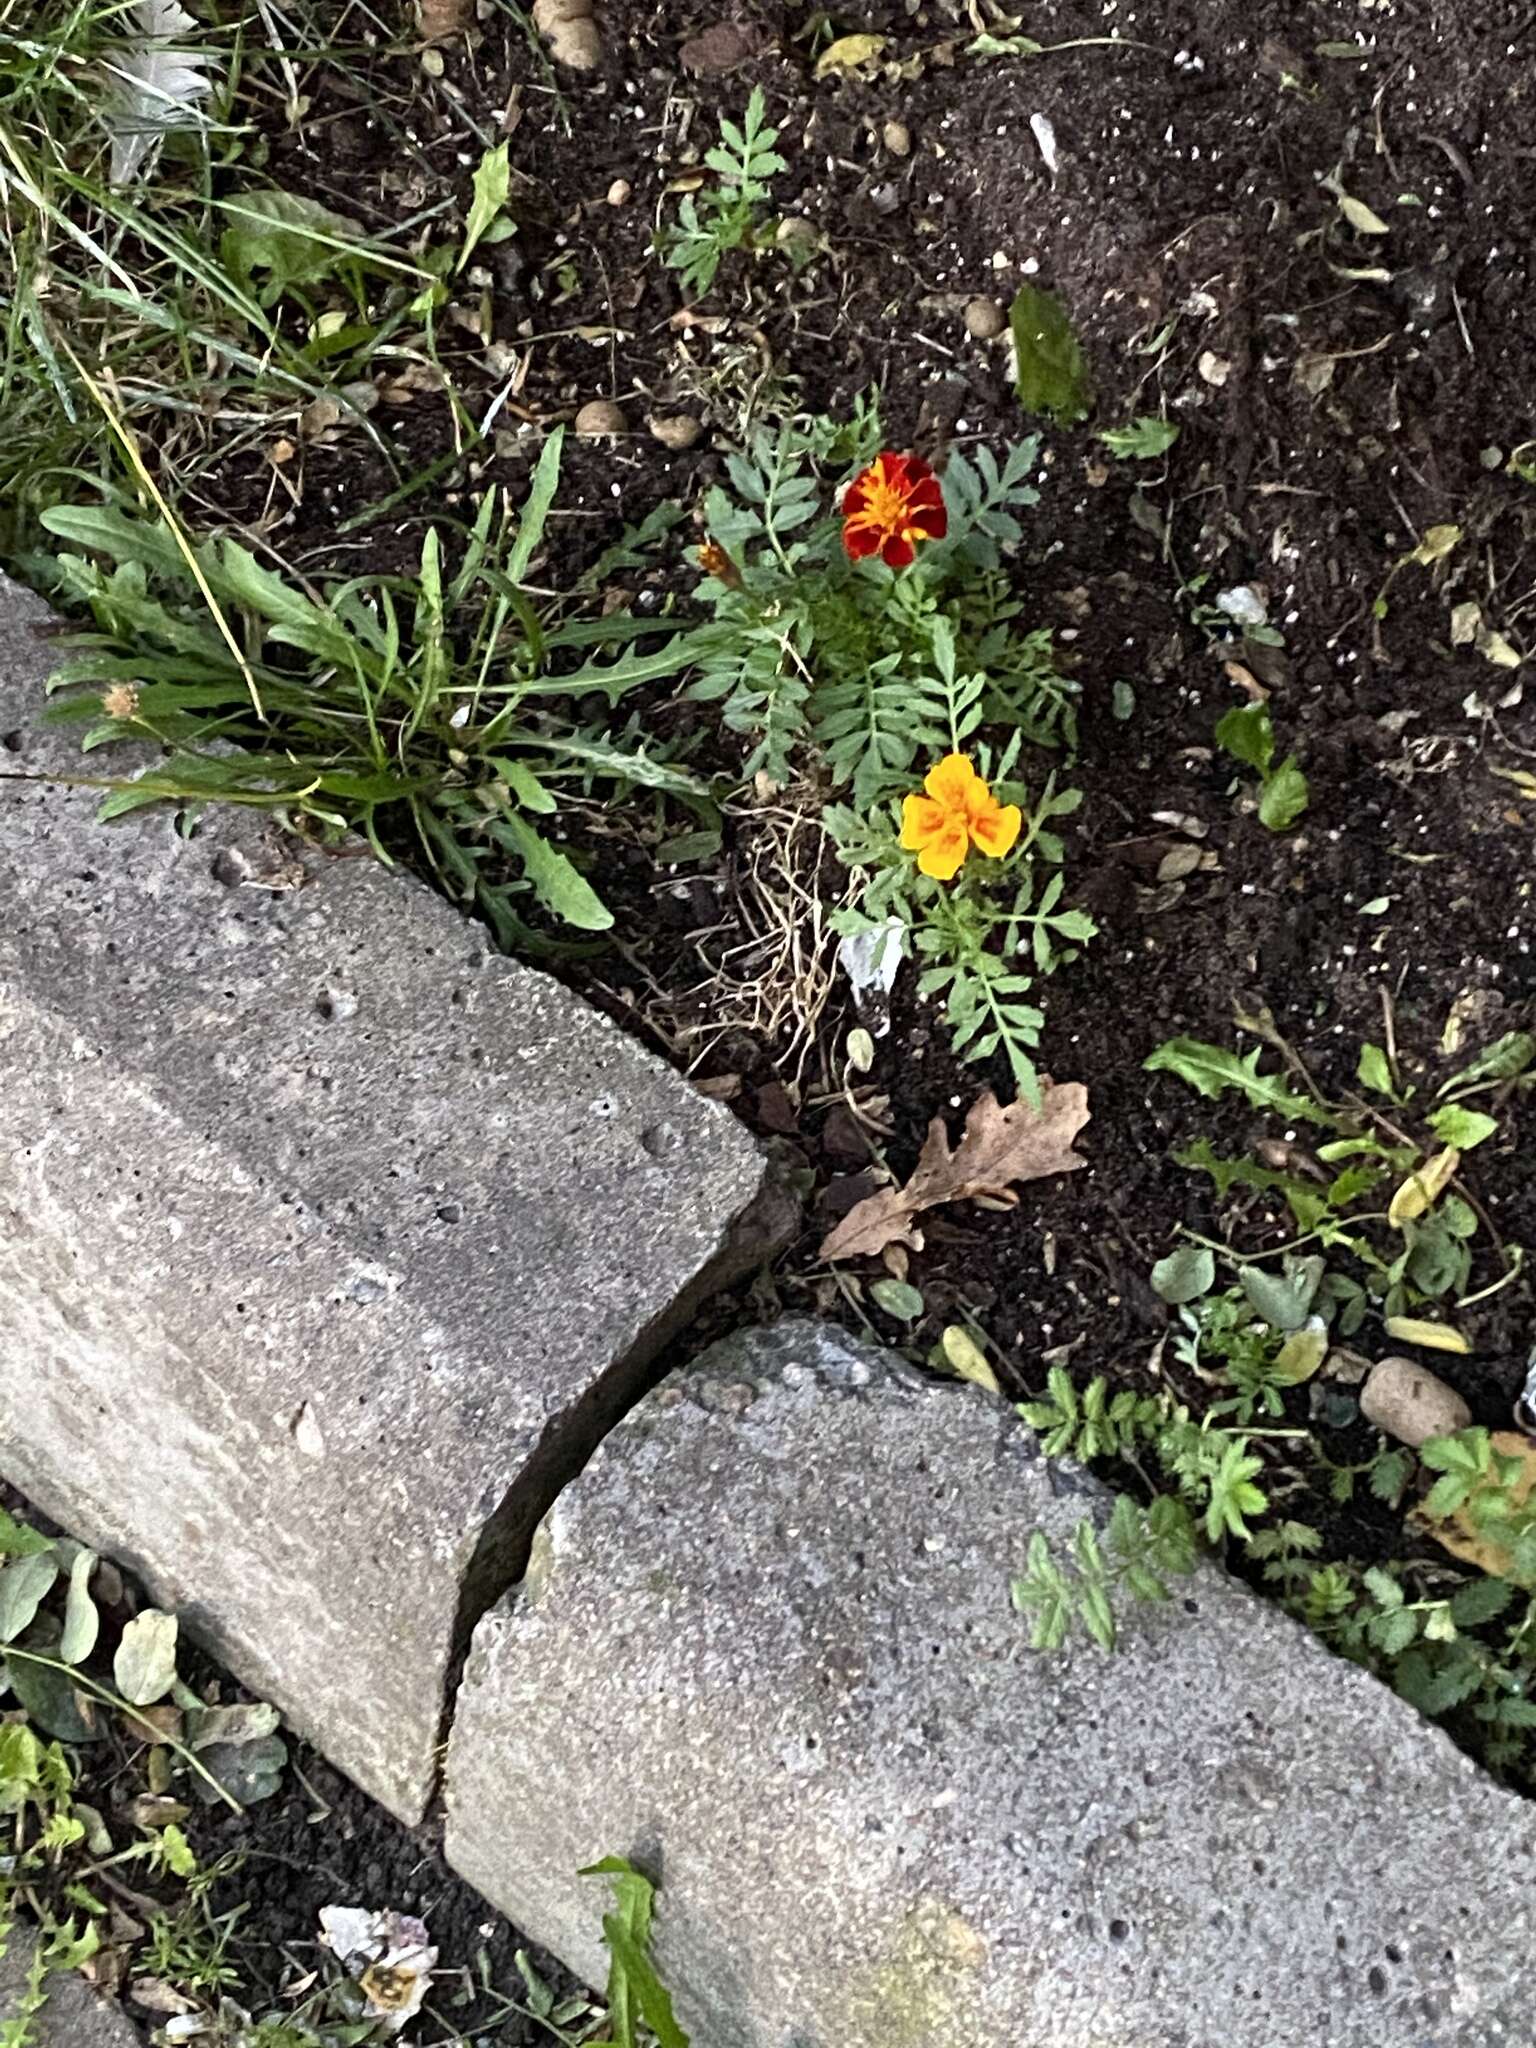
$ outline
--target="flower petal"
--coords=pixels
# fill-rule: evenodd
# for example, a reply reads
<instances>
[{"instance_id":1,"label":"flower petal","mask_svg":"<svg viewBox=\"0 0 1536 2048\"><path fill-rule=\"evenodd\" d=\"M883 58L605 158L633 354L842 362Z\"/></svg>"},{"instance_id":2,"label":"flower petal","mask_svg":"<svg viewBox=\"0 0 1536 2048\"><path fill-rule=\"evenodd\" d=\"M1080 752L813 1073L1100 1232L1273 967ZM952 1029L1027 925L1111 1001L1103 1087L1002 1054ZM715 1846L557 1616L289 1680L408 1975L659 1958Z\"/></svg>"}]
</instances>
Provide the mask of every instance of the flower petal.
<instances>
[{"instance_id":1,"label":"flower petal","mask_svg":"<svg viewBox=\"0 0 1536 2048\"><path fill-rule=\"evenodd\" d=\"M910 539L898 534L887 538L881 550L882 558L887 565L893 569L909 567L915 558L915 550Z\"/></svg>"},{"instance_id":2,"label":"flower petal","mask_svg":"<svg viewBox=\"0 0 1536 2048\"><path fill-rule=\"evenodd\" d=\"M963 824L975 788L979 779L969 757L959 753L951 753L943 758L929 771L924 780L924 788L929 796L946 809L957 812Z\"/></svg>"},{"instance_id":3,"label":"flower petal","mask_svg":"<svg viewBox=\"0 0 1536 2048\"><path fill-rule=\"evenodd\" d=\"M843 531L843 544L849 559L856 561L872 556L881 550L883 537L879 528L871 523L854 519L845 521Z\"/></svg>"},{"instance_id":4,"label":"flower petal","mask_svg":"<svg viewBox=\"0 0 1536 2048\"><path fill-rule=\"evenodd\" d=\"M930 797L914 793L903 800L900 845L908 851L919 850L945 829L950 821L950 814Z\"/></svg>"},{"instance_id":5,"label":"flower petal","mask_svg":"<svg viewBox=\"0 0 1536 2048\"><path fill-rule=\"evenodd\" d=\"M930 841L919 854L918 867L923 874L945 881L952 879L962 866L969 848L968 836L963 822L957 817L945 825L941 832Z\"/></svg>"},{"instance_id":6,"label":"flower petal","mask_svg":"<svg viewBox=\"0 0 1536 2048\"><path fill-rule=\"evenodd\" d=\"M999 806L991 800L989 809L982 815L973 814L970 821L970 836L981 850L990 857L1000 859L1009 852L1017 840L1022 826L1022 813L1017 805Z\"/></svg>"}]
</instances>

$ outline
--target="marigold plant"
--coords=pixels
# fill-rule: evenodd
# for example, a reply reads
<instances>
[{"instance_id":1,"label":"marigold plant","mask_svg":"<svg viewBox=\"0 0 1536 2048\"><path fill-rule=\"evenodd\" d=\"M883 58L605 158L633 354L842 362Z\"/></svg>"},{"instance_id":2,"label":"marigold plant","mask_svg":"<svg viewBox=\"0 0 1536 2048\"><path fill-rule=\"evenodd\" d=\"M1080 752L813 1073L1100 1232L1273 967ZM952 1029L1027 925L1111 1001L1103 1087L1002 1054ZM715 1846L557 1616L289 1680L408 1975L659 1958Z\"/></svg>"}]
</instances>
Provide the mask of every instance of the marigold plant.
<instances>
[{"instance_id":1,"label":"marigold plant","mask_svg":"<svg viewBox=\"0 0 1536 2048\"><path fill-rule=\"evenodd\" d=\"M1022 826L1022 812L1016 804L1001 805L966 754L948 753L924 778L924 793L907 795L902 807L901 847L917 854L919 871L941 881L951 880L962 867L973 844L991 858L1003 858L1016 843Z\"/></svg>"},{"instance_id":2,"label":"marigold plant","mask_svg":"<svg viewBox=\"0 0 1536 2048\"><path fill-rule=\"evenodd\" d=\"M943 539L948 531L948 516L941 484L928 462L916 455L884 451L849 484L843 500L843 543L848 556L855 561L878 555L891 569L905 568L914 562L917 542Z\"/></svg>"}]
</instances>

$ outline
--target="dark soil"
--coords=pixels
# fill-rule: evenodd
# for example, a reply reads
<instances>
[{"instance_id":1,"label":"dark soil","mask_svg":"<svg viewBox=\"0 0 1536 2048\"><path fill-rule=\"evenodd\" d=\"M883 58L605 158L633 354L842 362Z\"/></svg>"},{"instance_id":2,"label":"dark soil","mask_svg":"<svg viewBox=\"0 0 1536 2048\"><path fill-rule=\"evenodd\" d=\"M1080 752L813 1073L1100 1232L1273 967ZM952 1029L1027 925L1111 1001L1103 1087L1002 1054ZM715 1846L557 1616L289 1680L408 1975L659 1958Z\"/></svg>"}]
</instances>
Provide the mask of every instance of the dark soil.
<instances>
[{"instance_id":1,"label":"dark soil","mask_svg":"<svg viewBox=\"0 0 1536 2048\"><path fill-rule=\"evenodd\" d=\"M275 495L264 449L207 472L208 515L258 519L297 568L406 566L428 519L465 519L488 482L521 485L547 426L598 395L622 402L633 430L615 443L570 442L555 551L563 571L669 496L690 504L720 469L754 378L792 378L805 409L833 412L878 385L892 446L1000 445L1025 433L1002 344L968 340L962 308L1036 277L1063 295L1093 365L1098 409L1086 428L1045 433L1042 488L1016 574L1082 685L1081 808L1068 844L1069 897L1091 908L1102 936L1049 986L1045 1068L1090 1089L1089 1171L1026 1189L1010 1213L942 1212L910 1267L928 1311L914 1330L861 1305L885 1337L924 1348L963 1310L986 1328L1016 1389L1040 1387L1047 1352L1120 1383L1146 1379L1170 1318L1146 1278L1184 1223L1254 1250L1289 1233L1262 1203L1223 1214L1169 1150L1198 1135L1235 1154L1261 1133L1253 1118L1142 1070L1148 1053L1176 1033L1234 1043L1234 1012L1264 1008L1330 1096L1351 1091L1361 1039L1383 1039L1386 1002L1407 1076L1438 1078L1505 1031L1536 1022L1532 884L1536 806L1489 771L1536 760L1536 714L1514 671L1451 641L1451 607L1471 599L1516 648L1536 646L1536 491L1504 464L1536 431L1536 187L1531 180L1536 11L1522 0L1135 0L1038 0L1024 26L1041 45L1122 30L1139 45L982 61L963 54L975 28L959 5L861 5L834 29L883 31L909 75L816 80L811 8L599 0L607 53L596 77L554 76L511 19L496 15L425 76L418 51L382 49L312 73L303 127L270 135L272 178L378 225L455 194L509 108L520 234L490 252L446 359L473 418L526 365L492 439L389 513L337 530L449 446L446 405L429 391L382 410L400 469L393 471L355 433L307 446L289 471L299 502ZM743 805L710 872L658 871L640 837L597 847L625 947L560 971L733 1104L811 1188L807 1225L765 1302L852 1313L815 1251L875 1146L904 1174L928 1125L1007 1075L955 1064L936 1016L903 993L853 1113L841 1092L848 1007L837 988L808 1055L746 1030L699 1039L722 959L754 937L742 892L760 825ZM233 1887L261 1931L302 1944L331 1897L422 1910L454 1963L482 1946L481 1906L318 1763L304 1768L332 1815L295 1790L251 1817L252 1859ZM791 166L775 197L824 236L825 254L797 279L776 255L732 258L690 325L676 276L647 252L668 188L759 83ZM1301 825L1275 836L1253 814L1250 780L1213 749L1213 725L1243 695L1227 664L1256 676L1312 787ZM1461 1315L1474 1355L1436 1361L1483 1422L1507 1427L1536 1329L1525 1281ZM1506 1242L1536 1244L1529 1094L1476 1157L1475 1189ZM1263 585L1283 649L1212 634L1192 613L1221 587ZM1165 407L1183 434L1158 463L1111 462L1094 431ZM1383 1509L1350 1526L1309 1500L1349 1555L1401 1554L1403 1538ZM1194 817L1213 866L1159 885L1158 862L1185 837L1156 813ZM1464 529L1446 561L1397 571L1380 622L1371 601L1429 527ZM679 410L706 422L692 450L669 455L645 431L646 414ZM679 597L696 581L677 548L623 589ZM729 67L699 69L691 38L725 19L737 30ZM1391 228L1357 234L1319 179L1328 173ZM1368 1455L1373 1433L1348 1425L1328 1439L1334 1456ZM1053 177L1029 124L1050 120L1061 158ZM1459 1058L1439 1051L1452 1013L1465 1021ZM1130 719L1114 716L1116 681L1135 691Z\"/></svg>"}]
</instances>

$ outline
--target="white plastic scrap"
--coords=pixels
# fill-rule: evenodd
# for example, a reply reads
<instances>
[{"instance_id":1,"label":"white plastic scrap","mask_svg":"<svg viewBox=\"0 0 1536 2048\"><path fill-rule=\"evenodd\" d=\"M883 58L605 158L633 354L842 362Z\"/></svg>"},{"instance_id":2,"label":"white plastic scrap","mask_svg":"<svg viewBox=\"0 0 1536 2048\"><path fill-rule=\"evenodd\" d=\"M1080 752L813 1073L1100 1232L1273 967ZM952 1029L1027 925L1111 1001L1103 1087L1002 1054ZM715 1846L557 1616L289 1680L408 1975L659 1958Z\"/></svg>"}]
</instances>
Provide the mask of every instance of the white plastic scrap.
<instances>
[{"instance_id":1,"label":"white plastic scrap","mask_svg":"<svg viewBox=\"0 0 1536 2048\"><path fill-rule=\"evenodd\" d=\"M888 999L906 951L906 927L901 919L892 915L883 925L874 925L841 940L836 958L850 980L858 1013L875 1038L885 1037L891 1028Z\"/></svg>"},{"instance_id":2,"label":"white plastic scrap","mask_svg":"<svg viewBox=\"0 0 1536 2048\"><path fill-rule=\"evenodd\" d=\"M428 1929L422 1920L389 1910L374 1912L360 1908L331 1905L320 1910L322 1938L364 1990L366 2016L383 2022L385 2033L397 2034L422 2007L438 1957L438 1950L429 1944Z\"/></svg>"},{"instance_id":3,"label":"white plastic scrap","mask_svg":"<svg viewBox=\"0 0 1536 2048\"><path fill-rule=\"evenodd\" d=\"M169 132L199 126L204 118L202 103L212 90L207 71L211 54L183 46L200 34L200 24L175 0L138 0L125 19L134 39L104 60L112 78L106 113L112 140L110 176L113 185L125 185L139 173Z\"/></svg>"},{"instance_id":4,"label":"white plastic scrap","mask_svg":"<svg viewBox=\"0 0 1536 2048\"><path fill-rule=\"evenodd\" d=\"M1052 122L1045 116L1037 112L1030 116L1030 126L1049 172L1054 176L1058 167L1058 155L1056 137Z\"/></svg>"},{"instance_id":5,"label":"white plastic scrap","mask_svg":"<svg viewBox=\"0 0 1536 2048\"><path fill-rule=\"evenodd\" d=\"M1250 626L1264 625L1267 620L1267 603L1256 587L1250 585L1231 587L1219 592L1216 598L1216 605L1225 615L1239 625Z\"/></svg>"}]
</instances>

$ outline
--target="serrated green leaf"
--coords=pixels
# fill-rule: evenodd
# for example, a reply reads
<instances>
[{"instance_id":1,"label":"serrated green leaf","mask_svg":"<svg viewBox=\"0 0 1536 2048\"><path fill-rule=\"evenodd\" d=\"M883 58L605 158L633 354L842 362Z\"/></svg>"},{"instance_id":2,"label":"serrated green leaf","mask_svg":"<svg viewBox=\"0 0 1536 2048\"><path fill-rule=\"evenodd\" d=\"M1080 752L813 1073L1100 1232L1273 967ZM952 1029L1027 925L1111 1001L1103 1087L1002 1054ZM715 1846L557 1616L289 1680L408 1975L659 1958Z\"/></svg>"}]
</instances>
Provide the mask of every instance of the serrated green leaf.
<instances>
[{"instance_id":1,"label":"serrated green leaf","mask_svg":"<svg viewBox=\"0 0 1536 2048\"><path fill-rule=\"evenodd\" d=\"M1178 1037L1160 1046L1144 1063L1146 1070L1171 1072L1207 1098L1215 1099L1230 1089L1241 1093L1254 1107L1268 1110L1285 1119L1329 1125L1333 1119L1316 1104L1295 1094L1279 1075L1259 1074L1260 1047L1241 1057L1232 1050L1201 1041Z\"/></svg>"},{"instance_id":2,"label":"serrated green leaf","mask_svg":"<svg viewBox=\"0 0 1536 2048\"><path fill-rule=\"evenodd\" d=\"M1180 429L1179 423L1155 416L1140 416L1124 428L1103 430L1096 436L1116 457L1132 459L1152 459L1166 452L1179 437Z\"/></svg>"},{"instance_id":3,"label":"serrated green leaf","mask_svg":"<svg viewBox=\"0 0 1536 2048\"><path fill-rule=\"evenodd\" d=\"M1506 1610L1514 1596L1514 1588L1504 1579L1485 1577L1462 1584L1452 1596L1449 1604L1452 1618L1459 1628L1476 1627L1496 1618Z\"/></svg>"},{"instance_id":4,"label":"serrated green leaf","mask_svg":"<svg viewBox=\"0 0 1536 2048\"><path fill-rule=\"evenodd\" d=\"M554 847L518 814L512 813L494 820L491 830L520 859L525 874L540 902L554 915L579 929L598 931L611 929L614 917L567 856Z\"/></svg>"},{"instance_id":5,"label":"serrated green leaf","mask_svg":"<svg viewBox=\"0 0 1536 2048\"><path fill-rule=\"evenodd\" d=\"M1536 1034L1516 1030L1504 1035L1469 1064L1445 1082L1437 1092L1443 1095L1478 1084L1513 1079L1525 1073L1536 1061Z\"/></svg>"},{"instance_id":6,"label":"serrated green leaf","mask_svg":"<svg viewBox=\"0 0 1536 2048\"><path fill-rule=\"evenodd\" d=\"M1460 1152L1466 1152L1496 1134L1499 1128L1497 1120L1485 1113L1449 1103L1434 1112L1426 1119L1430 1127L1445 1146Z\"/></svg>"},{"instance_id":7,"label":"serrated green leaf","mask_svg":"<svg viewBox=\"0 0 1536 2048\"><path fill-rule=\"evenodd\" d=\"M510 189L509 142L505 142L485 151L473 177L473 194L463 244L456 268L461 272L487 230L505 208Z\"/></svg>"}]
</instances>

